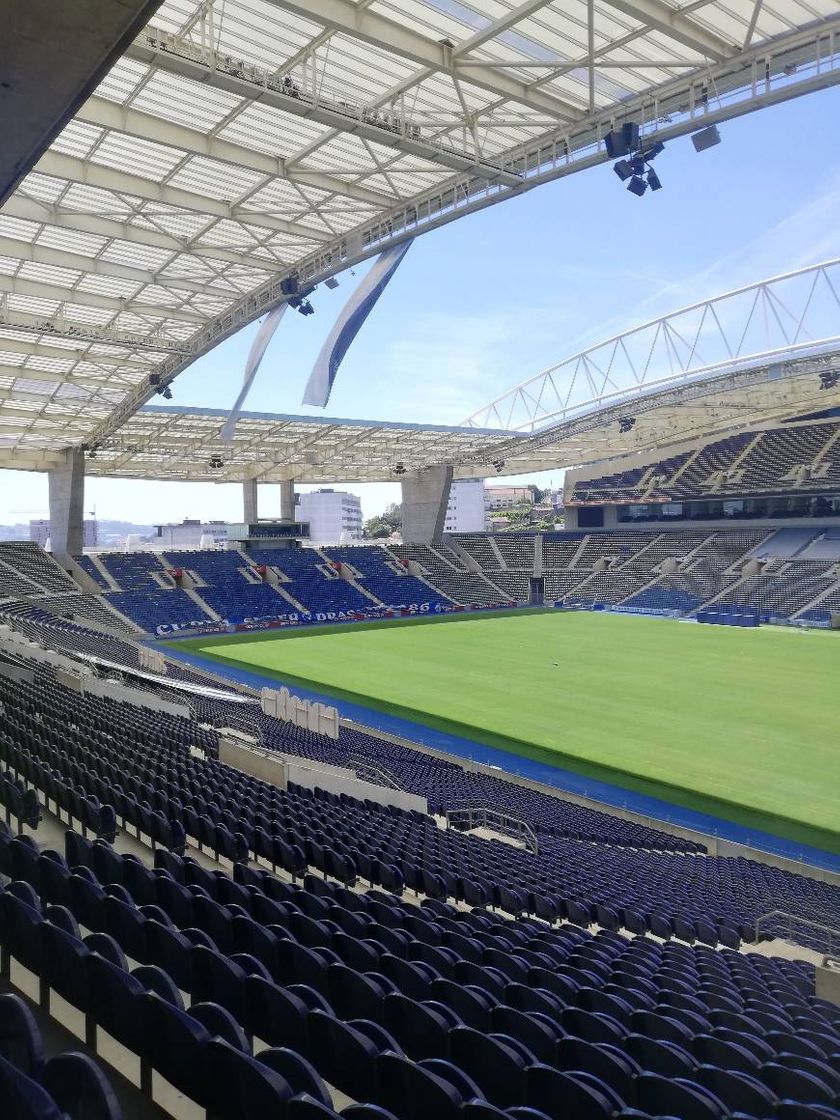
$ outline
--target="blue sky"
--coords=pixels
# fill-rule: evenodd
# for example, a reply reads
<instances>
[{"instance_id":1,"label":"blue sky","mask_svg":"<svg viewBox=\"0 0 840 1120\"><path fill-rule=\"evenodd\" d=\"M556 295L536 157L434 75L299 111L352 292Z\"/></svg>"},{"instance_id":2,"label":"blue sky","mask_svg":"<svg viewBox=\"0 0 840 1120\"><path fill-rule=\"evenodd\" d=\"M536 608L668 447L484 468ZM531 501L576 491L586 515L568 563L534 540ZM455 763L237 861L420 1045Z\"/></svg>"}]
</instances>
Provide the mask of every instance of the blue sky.
<instances>
[{"instance_id":1,"label":"blue sky","mask_svg":"<svg viewBox=\"0 0 840 1120\"><path fill-rule=\"evenodd\" d=\"M697 155L688 138L671 142L655 162L664 189L639 199L626 192L607 164L569 177L418 238L342 364L327 415L455 424L493 397L591 342L704 297L840 254L840 153L832 142L840 109L840 89L836 88L721 125L722 144ZM336 291L319 288L313 298L315 316L286 315L267 353L246 407L261 411L319 413L299 404L312 364L333 321L363 269L344 274ZM139 521L180 520L183 516L238 518L241 513L239 486L88 480L85 505L102 517L129 517ZM254 325L195 363L175 382L173 405L227 407L236 397ZM27 519L16 510L46 510L46 476L0 471L0 522ZM399 497L397 485L356 487L368 517ZM275 486L261 489L260 515L270 517L279 501Z\"/></svg>"}]
</instances>

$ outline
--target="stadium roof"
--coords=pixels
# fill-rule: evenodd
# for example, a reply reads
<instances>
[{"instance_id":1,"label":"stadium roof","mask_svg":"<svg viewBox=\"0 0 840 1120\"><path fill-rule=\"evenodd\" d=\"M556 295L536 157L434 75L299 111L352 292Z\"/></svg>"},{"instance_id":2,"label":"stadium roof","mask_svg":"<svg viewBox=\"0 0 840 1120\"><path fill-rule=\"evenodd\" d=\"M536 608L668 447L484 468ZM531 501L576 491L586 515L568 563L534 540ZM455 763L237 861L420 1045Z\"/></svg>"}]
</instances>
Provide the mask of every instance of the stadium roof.
<instances>
[{"instance_id":1,"label":"stadium roof","mask_svg":"<svg viewBox=\"0 0 840 1120\"><path fill-rule=\"evenodd\" d=\"M280 282L291 275L316 283L400 240L607 158L601 137L617 122L640 121L645 139L667 140L703 126L840 81L840 13L835 0L697 0L680 6L665 0L448 0L167 0L0 210L0 466L36 467L60 447L105 441L153 394L149 373L170 380L200 355L281 300Z\"/></svg>"}]
</instances>

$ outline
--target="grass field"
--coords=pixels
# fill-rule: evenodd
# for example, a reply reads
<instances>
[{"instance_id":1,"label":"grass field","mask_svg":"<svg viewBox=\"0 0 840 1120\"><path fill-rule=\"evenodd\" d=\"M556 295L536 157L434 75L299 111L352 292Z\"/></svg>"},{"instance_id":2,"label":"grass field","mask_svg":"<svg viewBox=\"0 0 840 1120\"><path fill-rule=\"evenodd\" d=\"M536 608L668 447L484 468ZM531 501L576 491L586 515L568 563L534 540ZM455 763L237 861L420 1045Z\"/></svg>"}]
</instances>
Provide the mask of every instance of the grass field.
<instances>
[{"instance_id":1,"label":"grass field","mask_svg":"<svg viewBox=\"0 0 840 1120\"><path fill-rule=\"evenodd\" d=\"M680 624L674 621L614 615L548 611L424 621L419 624L362 625L179 642L213 658L296 682L484 742L833 851L840 849L840 635L765 627L754 630Z\"/></svg>"}]
</instances>

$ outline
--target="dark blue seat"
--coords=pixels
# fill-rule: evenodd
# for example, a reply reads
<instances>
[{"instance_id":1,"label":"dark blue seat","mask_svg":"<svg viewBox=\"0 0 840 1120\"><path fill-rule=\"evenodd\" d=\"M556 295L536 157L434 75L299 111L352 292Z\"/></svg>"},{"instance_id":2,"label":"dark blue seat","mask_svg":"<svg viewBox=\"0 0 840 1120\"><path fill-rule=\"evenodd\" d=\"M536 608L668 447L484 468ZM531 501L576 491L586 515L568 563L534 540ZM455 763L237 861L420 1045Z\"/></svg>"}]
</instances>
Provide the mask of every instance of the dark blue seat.
<instances>
[{"instance_id":1,"label":"dark blue seat","mask_svg":"<svg viewBox=\"0 0 840 1120\"><path fill-rule=\"evenodd\" d=\"M244 980L245 1014L243 1025L248 1033L259 1038L271 1046L291 1046L299 1050L304 1045L307 1009L306 1004L294 994L257 975L247 975Z\"/></svg>"},{"instance_id":2,"label":"dark blue seat","mask_svg":"<svg viewBox=\"0 0 840 1120\"><path fill-rule=\"evenodd\" d=\"M65 1120L57 1105L47 1091L37 1082L19 1070L0 1055L0 1101L2 1101L4 1120Z\"/></svg>"},{"instance_id":3,"label":"dark blue seat","mask_svg":"<svg viewBox=\"0 0 840 1120\"><path fill-rule=\"evenodd\" d=\"M306 1031L308 1041L309 1057L326 1081L353 1099L360 1100L370 1095L371 1086L376 1084L378 1048L365 1034L325 1013L316 1009L307 1016Z\"/></svg>"},{"instance_id":4,"label":"dark blue seat","mask_svg":"<svg viewBox=\"0 0 840 1120\"><path fill-rule=\"evenodd\" d=\"M182 1009L173 1006L152 992L142 995L142 1014L144 1030L143 1049L152 1067L176 1088L202 1107L209 1107L214 1098L209 1090L207 1048L211 1035L204 1026Z\"/></svg>"},{"instance_id":5,"label":"dark blue seat","mask_svg":"<svg viewBox=\"0 0 840 1120\"><path fill-rule=\"evenodd\" d=\"M24 1074L37 1079L43 1064L44 1057L40 1033L34 1016L23 998L11 993L0 995L0 1055Z\"/></svg>"},{"instance_id":6,"label":"dark blue seat","mask_svg":"<svg viewBox=\"0 0 840 1120\"><path fill-rule=\"evenodd\" d=\"M171 926L155 921L146 922L147 960L166 971L182 991L189 991L191 987L191 952L193 948L191 941L182 933Z\"/></svg>"},{"instance_id":7,"label":"dark blue seat","mask_svg":"<svg viewBox=\"0 0 840 1120\"><path fill-rule=\"evenodd\" d=\"M399 993L390 993L384 998L383 1009L384 1015L383 1022L408 1056L414 1059L441 1057L448 1056L448 1035L450 1024L440 1013L426 1003L419 1002ZM373 1016L357 1016L363 1018Z\"/></svg>"},{"instance_id":8,"label":"dark blue seat","mask_svg":"<svg viewBox=\"0 0 840 1120\"><path fill-rule=\"evenodd\" d=\"M9 955L25 968L40 976L42 970L41 927L44 922L37 898L26 883L11 883L0 895L0 928L3 932L2 947L3 971L8 973L8 961Z\"/></svg>"},{"instance_id":9,"label":"dark blue seat","mask_svg":"<svg viewBox=\"0 0 840 1120\"><path fill-rule=\"evenodd\" d=\"M69 1116L81 1120L121 1120L122 1114L118 1101L107 1079L97 1064L85 1054L70 1052L55 1056L46 1063L40 1081L61 1110Z\"/></svg>"},{"instance_id":10,"label":"dark blue seat","mask_svg":"<svg viewBox=\"0 0 840 1120\"><path fill-rule=\"evenodd\" d=\"M623 1050L635 1060L642 1070L666 1077L690 1077L696 1067L697 1062L687 1050L677 1044L637 1034L630 1034L625 1037L621 1045Z\"/></svg>"},{"instance_id":11,"label":"dark blue seat","mask_svg":"<svg viewBox=\"0 0 840 1120\"><path fill-rule=\"evenodd\" d=\"M641 1070L637 1063L620 1049L609 1044L595 1044L573 1037L567 1037L559 1040L556 1045L556 1055L554 1063L558 1069L566 1071L580 1071L592 1074L599 1078L617 1094L629 1106L635 1101L634 1078Z\"/></svg>"},{"instance_id":12,"label":"dark blue seat","mask_svg":"<svg viewBox=\"0 0 840 1120\"><path fill-rule=\"evenodd\" d=\"M43 960L41 975L45 987L57 992L61 997L82 1011L87 1011L89 993L85 966L90 950L81 940L46 920L40 925Z\"/></svg>"},{"instance_id":13,"label":"dark blue seat","mask_svg":"<svg viewBox=\"0 0 840 1120\"><path fill-rule=\"evenodd\" d=\"M666 1078L657 1074L643 1073L636 1078L636 1096L638 1107L656 1116L679 1116L681 1120L717 1120L725 1114L725 1107L713 1095L696 1083L682 1078Z\"/></svg>"},{"instance_id":14,"label":"dark blue seat","mask_svg":"<svg viewBox=\"0 0 840 1120\"><path fill-rule=\"evenodd\" d=\"M553 1120L584 1120L608 1120L615 1109L609 1096L599 1092L595 1086L572 1075L541 1064L530 1066L526 1073L526 1104Z\"/></svg>"},{"instance_id":15,"label":"dark blue seat","mask_svg":"<svg viewBox=\"0 0 840 1120\"><path fill-rule=\"evenodd\" d=\"M714 1036L704 1034L694 1037L691 1046L691 1052L698 1062L717 1066L721 1068L753 1075L757 1074L761 1063L752 1052L732 1042L728 1042Z\"/></svg>"},{"instance_id":16,"label":"dark blue seat","mask_svg":"<svg viewBox=\"0 0 840 1120\"><path fill-rule=\"evenodd\" d=\"M314 1067L300 1054L289 1048L270 1048L259 1053L258 1060L283 1078L287 1082L295 1096L303 1094L327 1107L332 1109L332 1099L326 1086Z\"/></svg>"},{"instance_id":17,"label":"dark blue seat","mask_svg":"<svg viewBox=\"0 0 840 1120\"><path fill-rule=\"evenodd\" d=\"M493 1008L491 1015L491 1022L494 1032L510 1035L522 1041L539 1061L550 1065L554 1064L557 1041L562 1037L562 1030L556 1022L539 1013L526 1013L502 1004Z\"/></svg>"},{"instance_id":18,"label":"dark blue seat","mask_svg":"<svg viewBox=\"0 0 840 1120\"><path fill-rule=\"evenodd\" d=\"M245 1117L267 1117L284 1115L286 1103L295 1095L288 1082L266 1064L234 1047L222 1039L214 1038L206 1046L208 1081L207 1099L212 1102L212 1113L221 1120L241 1120Z\"/></svg>"},{"instance_id":19,"label":"dark blue seat","mask_svg":"<svg viewBox=\"0 0 840 1120\"><path fill-rule=\"evenodd\" d=\"M89 991L90 1017L110 1035L133 1052L139 1053L144 1046L146 1035L142 1017L142 1003L145 989L140 981L109 961L92 952L86 962Z\"/></svg>"},{"instance_id":20,"label":"dark blue seat","mask_svg":"<svg viewBox=\"0 0 840 1120\"><path fill-rule=\"evenodd\" d=\"M716 1065L703 1064L695 1071L693 1079L716 1095L724 1104L729 1111L742 1113L757 1117L772 1116L776 1100L774 1093L755 1077L745 1073L722 1068Z\"/></svg>"},{"instance_id":21,"label":"dark blue seat","mask_svg":"<svg viewBox=\"0 0 840 1120\"><path fill-rule=\"evenodd\" d=\"M806 1104L823 1104L831 1106L835 1105L835 1095L831 1087L822 1080L801 1070L791 1069L776 1062L769 1062L762 1065L760 1075L762 1082L772 1090L778 1098L791 1100Z\"/></svg>"},{"instance_id":22,"label":"dark blue seat","mask_svg":"<svg viewBox=\"0 0 840 1120\"><path fill-rule=\"evenodd\" d=\"M487 1100L501 1108L505 1108L523 1103L525 1070L528 1063L518 1050L505 1043L505 1036L486 1035L467 1026L460 1026L449 1031L449 1053L453 1062L478 1084Z\"/></svg>"},{"instance_id":23,"label":"dark blue seat","mask_svg":"<svg viewBox=\"0 0 840 1120\"><path fill-rule=\"evenodd\" d=\"M453 1085L404 1057L386 1052L377 1059L377 1103L390 1110L398 1120L428 1120L431 1116L437 1120L457 1120L462 1099Z\"/></svg>"},{"instance_id":24,"label":"dark blue seat","mask_svg":"<svg viewBox=\"0 0 840 1120\"><path fill-rule=\"evenodd\" d=\"M190 990L194 1000L216 1002L229 1010L240 1023L245 1017L245 971L230 959L214 950L199 945L191 948L190 955Z\"/></svg>"}]
</instances>

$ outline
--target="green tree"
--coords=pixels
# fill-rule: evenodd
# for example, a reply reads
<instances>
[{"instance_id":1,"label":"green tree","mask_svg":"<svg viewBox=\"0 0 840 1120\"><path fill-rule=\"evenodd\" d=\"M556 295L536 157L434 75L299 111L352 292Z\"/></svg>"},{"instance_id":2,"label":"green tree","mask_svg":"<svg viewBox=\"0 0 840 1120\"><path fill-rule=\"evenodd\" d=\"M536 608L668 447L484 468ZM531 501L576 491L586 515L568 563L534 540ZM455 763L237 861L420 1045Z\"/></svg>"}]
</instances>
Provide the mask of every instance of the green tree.
<instances>
[{"instance_id":1,"label":"green tree","mask_svg":"<svg viewBox=\"0 0 840 1120\"><path fill-rule=\"evenodd\" d=\"M399 530L401 526L401 505L392 502L386 508L384 512L369 519L364 524L364 537L370 539L379 539L388 537Z\"/></svg>"}]
</instances>

